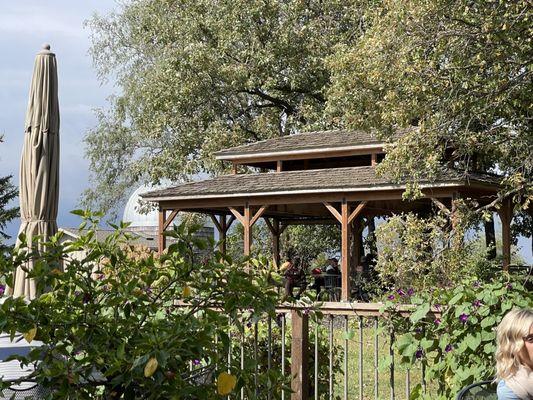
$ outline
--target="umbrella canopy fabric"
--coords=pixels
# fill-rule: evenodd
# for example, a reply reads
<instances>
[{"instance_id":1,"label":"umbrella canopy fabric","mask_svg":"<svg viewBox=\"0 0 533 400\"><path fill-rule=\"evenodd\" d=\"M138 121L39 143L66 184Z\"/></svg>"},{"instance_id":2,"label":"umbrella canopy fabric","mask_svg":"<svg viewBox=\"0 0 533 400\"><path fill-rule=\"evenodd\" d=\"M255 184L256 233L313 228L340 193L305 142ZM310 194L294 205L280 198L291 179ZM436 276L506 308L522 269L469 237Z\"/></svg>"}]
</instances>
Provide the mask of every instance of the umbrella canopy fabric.
<instances>
[{"instance_id":1,"label":"umbrella canopy fabric","mask_svg":"<svg viewBox=\"0 0 533 400\"><path fill-rule=\"evenodd\" d=\"M20 201L21 223L19 234L24 233L27 239L28 246L32 247L32 240L37 236L41 237L35 250L43 250L42 242L47 240L57 232L57 225L56 221L58 209L59 185L59 126L60 122L59 111L57 69L55 54L51 52L49 45L44 45L42 50L36 56L29 95L29 99L25 122L25 133L23 149L20 166ZM16 272L14 284L9 293L16 297L23 296L29 299L33 299L38 295L36 284L33 280L27 278L27 273L20 267ZM31 261L26 267L31 270L35 262Z\"/></svg>"}]
</instances>

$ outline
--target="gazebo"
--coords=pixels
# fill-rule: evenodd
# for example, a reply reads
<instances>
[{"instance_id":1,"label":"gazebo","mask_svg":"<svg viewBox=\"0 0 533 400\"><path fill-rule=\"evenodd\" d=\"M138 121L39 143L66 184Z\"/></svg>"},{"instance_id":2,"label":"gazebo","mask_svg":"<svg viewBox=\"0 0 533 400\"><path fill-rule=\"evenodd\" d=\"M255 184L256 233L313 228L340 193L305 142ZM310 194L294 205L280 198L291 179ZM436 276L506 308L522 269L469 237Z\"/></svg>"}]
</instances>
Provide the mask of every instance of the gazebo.
<instances>
[{"instance_id":1,"label":"gazebo","mask_svg":"<svg viewBox=\"0 0 533 400\"><path fill-rule=\"evenodd\" d=\"M223 253L226 249L226 235L234 220L242 224L244 233L244 254L249 255L251 251L253 226L260 218L264 219L273 237L273 251L275 264L280 260L279 237L287 226L297 224L339 224L341 231L341 243L342 301L348 301L350 294L350 273L354 264L360 261L360 235L354 234L362 230L362 218L371 218L409 211L428 214L437 206L453 214L453 200L460 197L476 199L482 205L490 204L497 196L500 179L495 176L473 171L467 173L443 166L436 179L420 181L423 196L413 201L404 201L401 196L407 186L403 183L397 183L376 174L376 165L384 159L386 143L366 131L330 130L296 134L252 143L223 150L215 154L217 159L232 163L234 173L196 182L186 183L165 189L148 192L141 195L144 200L157 203L159 208L158 249L162 252L166 246L164 233L180 211L203 213L211 217L220 235L220 248ZM499 212L502 223L503 253L504 269L510 265L510 224L512 215L511 202L505 201ZM256 167L257 173L239 173L243 166Z\"/></svg>"}]
</instances>

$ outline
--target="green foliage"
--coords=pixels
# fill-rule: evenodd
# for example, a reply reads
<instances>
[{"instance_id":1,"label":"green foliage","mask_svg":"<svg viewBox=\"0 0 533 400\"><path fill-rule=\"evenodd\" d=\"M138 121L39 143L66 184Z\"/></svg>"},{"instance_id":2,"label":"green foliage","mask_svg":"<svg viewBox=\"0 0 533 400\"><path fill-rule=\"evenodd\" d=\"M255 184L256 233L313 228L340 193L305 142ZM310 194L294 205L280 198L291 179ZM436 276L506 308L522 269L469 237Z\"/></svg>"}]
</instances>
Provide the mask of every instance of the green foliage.
<instances>
[{"instance_id":1,"label":"green foliage","mask_svg":"<svg viewBox=\"0 0 533 400\"><path fill-rule=\"evenodd\" d=\"M18 196L18 192L11 182L12 176L8 176L0 177L0 252L5 251L6 247L3 242L10 237L3 231L8 223L19 215L19 211L18 207L8 207L7 205ZM3 140L3 136L0 134L0 144Z\"/></svg>"},{"instance_id":2,"label":"green foliage","mask_svg":"<svg viewBox=\"0 0 533 400\"><path fill-rule=\"evenodd\" d=\"M92 33L93 46L91 52L99 74L102 78L115 77L122 93L111 100L109 109L98 111L98 125L85 137L95 188L87 194L87 200L107 209L115 204L129 187L140 180L158 182L164 179L178 181L200 171L218 172L222 165L215 162L212 153L225 147L292 133L303 127L323 126L322 116L325 105L325 89L329 82L329 72L324 61L338 43L350 45L356 42L364 28L362 13L364 1L358 0L311 1L251 0L216 1L212 0L140 0L122 4L114 14L93 17L88 23Z\"/></svg>"},{"instance_id":3,"label":"green foliage","mask_svg":"<svg viewBox=\"0 0 533 400\"><path fill-rule=\"evenodd\" d=\"M340 228L336 225L329 225L325 226L315 225L297 225L288 227L284 234L282 243L284 249L292 248L298 256L302 257L307 263L310 263L318 258L324 258L323 255L333 256L340 250ZM316 266L325 267L325 262Z\"/></svg>"},{"instance_id":4,"label":"green foliage","mask_svg":"<svg viewBox=\"0 0 533 400\"><path fill-rule=\"evenodd\" d=\"M391 217L377 228L376 234L380 245L380 251L375 270L380 274L382 281L403 288L426 289L436 286L450 286L464 275L466 271L473 273L472 268L484 259L484 254L474 253L468 244L463 244L463 230L459 227L451 229L449 219L442 215L423 218L410 213L403 215L398 215Z\"/></svg>"},{"instance_id":5,"label":"green foliage","mask_svg":"<svg viewBox=\"0 0 533 400\"><path fill-rule=\"evenodd\" d=\"M404 303L407 297L396 294L385 302L384 309L390 311L389 328L394 329L398 338L396 345L401 357L400 362L407 365L422 363L426 366L425 382L438 382L438 390L430 395L417 388L415 398L434 398L438 396L445 398L454 398L461 388L473 382L493 378L495 371L495 329L505 314L514 307L523 308L533 306L533 298L517 277L514 277L501 273L490 281L481 282L474 278L464 278L453 288L438 288L434 290L416 293L409 299L415 308L409 319L402 317L395 313L400 303Z\"/></svg>"},{"instance_id":6,"label":"green foliage","mask_svg":"<svg viewBox=\"0 0 533 400\"><path fill-rule=\"evenodd\" d=\"M381 2L375 7L366 9L365 18L368 28L354 47L338 44L336 53L328 58L332 74L332 84L328 94L328 107L330 114L339 124L349 127L375 129L386 138L392 138L393 128L417 125L419 129L410 131L394 145L381 169L399 179L408 178L415 182L422 176L436 172L446 151L452 149L456 166L468 169L490 170L496 167L507 176L514 193L531 192L532 159L529 155L532 147L531 112L531 62L533 51L531 44L533 9L528 1L513 1L427 0L421 1L401 0Z\"/></svg>"},{"instance_id":7,"label":"green foliage","mask_svg":"<svg viewBox=\"0 0 533 400\"><path fill-rule=\"evenodd\" d=\"M194 236L196 229L181 224L168 234L176 240L168 247L168 252L159 257L148 251L127 246L128 234L123 231L126 225L117 226L117 231L102 242L96 240L95 230L99 222L97 217L82 211L75 211L87 220L80 226L89 230L73 242L62 243L59 233L47 243L47 252L40 254L33 271L27 273L38 282L42 294L28 303L19 298L6 297L0 307L0 330L13 334L20 332L44 342L43 346L34 350L26 357L17 357L24 365L40 359L32 378L52 390L54 399L117 398L143 398L147 399L178 398L218 399L215 379L220 372L229 370L237 379L236 390L253 379L254 368L248 364L242 371L236 364L227 366L229 321L238 326L272 313L278 297L267 282L269 274L264 260L251 260L253 267L246 273L244 263L236 263L219 253L199 263L193 248L205 248L206 244ZM0 260L0 275L11 285L14 270L35 254L16 251ZM259 375L260 383L279 391L280 377L275 371ZM189 365L196 364L195 369L204 368L208 371L206 381L192 379ZM61 262L66 259L70 261L64 273L59 269ZM219 310L205 309L208 304L216 304ZM179 306L180 301L188 302L189 306ZM248 311L245 318L240 314L243 309Z\"/></svg>"}]
</instances>

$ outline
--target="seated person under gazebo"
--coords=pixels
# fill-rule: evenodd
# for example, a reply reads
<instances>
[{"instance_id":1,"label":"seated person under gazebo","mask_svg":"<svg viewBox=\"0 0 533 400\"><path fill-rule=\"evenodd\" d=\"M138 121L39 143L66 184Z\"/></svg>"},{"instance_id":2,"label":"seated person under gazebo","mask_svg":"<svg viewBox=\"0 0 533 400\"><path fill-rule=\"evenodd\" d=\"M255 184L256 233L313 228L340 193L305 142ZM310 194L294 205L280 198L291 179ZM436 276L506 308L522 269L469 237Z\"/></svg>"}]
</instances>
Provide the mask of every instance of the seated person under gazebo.
<instances>
[{"instance_id":1,"label":"seated person under gazebo","mask_svg":"<svg viewBox=\"0 0 533 400\"><path fill-rule=\"evenodd\" d=\"M281 265L281 270L285 278L285 289L284 298L299 298L302 294L306 288L307 284L306 275L302 259L298 257L290 256L286 262ZM295 287L299 288L296 296L292 295Z\"/></svg>"}]
</instances>

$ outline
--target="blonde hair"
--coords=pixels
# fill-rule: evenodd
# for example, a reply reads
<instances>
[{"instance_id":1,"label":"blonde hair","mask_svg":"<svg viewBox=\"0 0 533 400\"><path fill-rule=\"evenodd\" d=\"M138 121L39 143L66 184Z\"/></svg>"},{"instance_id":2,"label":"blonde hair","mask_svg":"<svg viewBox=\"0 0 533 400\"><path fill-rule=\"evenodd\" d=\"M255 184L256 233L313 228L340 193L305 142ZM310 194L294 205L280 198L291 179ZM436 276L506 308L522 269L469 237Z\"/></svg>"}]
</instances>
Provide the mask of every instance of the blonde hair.
<instances>
[{"instance_id":1,"label":"blonde hair","mask_svg":"<svg viewBox=\"0 0 533 400\"><path fill-rule=\"evenodd\" d=\"M514 375L522 363L519 355L524 345L523 337L527 336L533 324L533 309L514 309L507 313L498 326L497 331L497 348L495 356L496 360L496 371L497 379L506 379Z\"/></svg>"}]
</instances>

